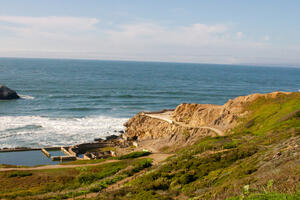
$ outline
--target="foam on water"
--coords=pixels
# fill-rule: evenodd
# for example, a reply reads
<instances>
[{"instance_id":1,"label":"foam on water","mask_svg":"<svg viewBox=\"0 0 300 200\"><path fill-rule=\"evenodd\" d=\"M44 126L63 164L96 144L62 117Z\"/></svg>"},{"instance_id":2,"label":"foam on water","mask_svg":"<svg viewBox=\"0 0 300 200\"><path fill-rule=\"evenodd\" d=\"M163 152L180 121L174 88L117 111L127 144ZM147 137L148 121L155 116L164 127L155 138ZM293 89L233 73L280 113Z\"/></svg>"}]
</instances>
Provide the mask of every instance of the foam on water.
<instances>
[{"instance_id":1,"label":"foam on water","mask_svg":"<svg viewBox=\"0 0 300 200\"><path fill-rule=\"evenodd\" d=\"M18 95L23 99L31 100L35 99L35 97L27 95Z\"/></svg>"},{"instance_id":2,"label":"foam on water","mask_svg":"<svg viewBox=\"0 0 300 200\"><path fill-rule=\"evenodd\" d=\"M190 103L215 104L221 105L238 96L254 93L263 93L277 91L298 91L300 87L300 68L218 65L174 63L136 62L48 59L28 59L0 58L0 78L1 82L18 92L23 99L11 101L0 101L0 147L33 146L66 145L90 141L97 137L103 137L123 128L122 124L130 117L144 110L152 111L175 107L183 102Z\"/></svg>"},{"instance_id":3,"label":"foam on water","mask_svg":"<svg viewBox=\"0 0 300 200\"><path fill-rule=\"evenodd\" d=\"M96 138L103 137L113 134L115 130L124 130L123 124L127 121L127 118L116 118L104 116L98 116L79 118L53 118L37 116L2 116L0 119L0 148L21 146L30 147L56 146L63 145L71 145L79 143L88 142L92 141Z\"/></svg>"}]
</instances>

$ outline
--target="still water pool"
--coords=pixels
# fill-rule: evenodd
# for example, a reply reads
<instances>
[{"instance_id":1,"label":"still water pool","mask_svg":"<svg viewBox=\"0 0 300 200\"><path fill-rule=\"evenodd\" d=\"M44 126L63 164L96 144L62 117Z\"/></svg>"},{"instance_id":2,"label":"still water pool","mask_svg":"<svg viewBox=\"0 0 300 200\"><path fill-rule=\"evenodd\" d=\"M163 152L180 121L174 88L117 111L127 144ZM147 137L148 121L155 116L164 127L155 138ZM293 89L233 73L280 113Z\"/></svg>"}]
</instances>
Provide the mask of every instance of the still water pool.
<instances>
[{"instance_id":1,"label":"still water pool","mask_svg":"<svg viewBox=\"0 0 300 200\"><path fill-rule=\"evenodd\" d=\"M0 155L0 164L18 165L27 166L46 165L50 165L59 164L59 161L52 161L51 158L46 157L40 150L31 150L33 151L29 151L9 152L1 152ZM49 151L52 157L53 156L61 156L65 155L61 151L57 150L58 151Z\"/></svg>"}]
</instances>

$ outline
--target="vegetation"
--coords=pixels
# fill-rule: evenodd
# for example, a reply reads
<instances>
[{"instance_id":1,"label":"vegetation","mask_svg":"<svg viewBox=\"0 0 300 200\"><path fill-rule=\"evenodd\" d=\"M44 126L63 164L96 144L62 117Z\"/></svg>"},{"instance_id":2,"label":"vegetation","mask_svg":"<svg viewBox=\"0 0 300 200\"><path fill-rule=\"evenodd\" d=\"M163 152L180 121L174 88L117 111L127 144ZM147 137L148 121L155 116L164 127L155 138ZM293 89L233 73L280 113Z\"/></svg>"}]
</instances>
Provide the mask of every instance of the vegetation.
<instances>
[{"instance_id":1,"label":"vegetation","mask_svg":"<svg viewBox=\"0 0 300 200\"><path fill-rule=\"evenodd\" d=\"M14 199L17 197L22 197L22 199L35 199L38 194L40 199L57 199L68 198L89 193L94 191L96 187L94 187L95 183L98 187L98 191L122 179L133 175L143 169L151 166L152 159L135 159L133 160L116 161L111 163L104 163L97 166L87 166L65 169L35 170L29 172L25 171L1 172L0 175L0 199L4 198L9 199ZM55 193L53 196L46 195Z\"/></svg>"},{"instance_id":2,"label":"vegetation","mask_svg":"<svg viewBox=\"0 0 300 200\"><path fill-rule=\"evenodd\" d=\"M249 111L249 114L244 118L240 120L240 124L235 128L229 136L223 137L207 137L200 140L194 145L185 148L177 152L177 156L173 158L166 164L154 171L134 180L121 189L113 192L103 194L100 199L217 199L299 199L300 181L300 151L299 147L300 141L300 121L299 117L300 99L300 95L296 93L291 95L281 95L277 98L260 98L248 105L245 105L245 111Z\"/></svg>"},{"instance_id":3,"label":"vegetation","mask_svg":"<svg viewBox=\"0 0 300 200\"><path fill-rule=\"evenodd\" d=\"M276 98L260 98L255 101L243 106L248 115L241 119L239 125L224 137L204 137L194 144L179 150L165 164L151 167L151 159L141 157L151 154L147 152L135 152L117 158L109 163L99 163L105 160L93 161L77 161L72 163L82 164L100 162L95 166L85 166L67 169L53 169L49 170L0 172L0 198L13 199L17 198L24 199L65 199L97 192L100 196L94 199L108 200L113 199L137 200L156 199L162 200L173 199L189 199L193 200L208 199L247 200L288 199L300 199L300 111L300 93L294 93L290 95L281 95ZM107 190L114 184L120 184L121 181L124 187L112 190ZM188 129L184 133L188 138ZM130 177L136 177L127 183ZM170 148L167 146L161 149Z\"/></svg>"},{"instance_id":4,"label":"vegetation","mask_svg":"<svg viewBox=\"0 0 300 200\"><path fill-rule=\"evenodd\" d=\"M298 191L297 193L293 194L280 193L274 192L269 192L262 194L256 194L254 193L247 196L242 195L238 197L229 198L226 200L241 200L239 199L248 200L296 200L300 199L300 192Z\"/></svg>"},{"instance_id":5,"label":"vegetation","mask_svg":"<svg viewBox=\"0 0 300 200\"><path fill-rule=\"evenodd\" d=\"M109 157L108 159L104 159L90 160L80 160L72 161L68 162L60 163L60 165L71 165L86 164L94 164L103 162L107 160L109 160Z\"/></svg>"},{"instance_id":6,"label":"vegetation","mask_svg":"<svg viewBox=\"0 0 300 200\"><path fill-rule=\"evenodd\" d=\"M17 172L12 172L8 174L9 179L10 178L15 177L23 177L30 176L33 174L31 172L21 171L15 171Z\"/></svg>"},{"instance_id":7,"label":"vegetation","mask_svg":"<svg viewBox=\"0 0 300 200\"><path fill-rule=\"evenodd\" d=\"M136 158L149 155L152 153L149 152L144 151L140 152L134 152L118 157L117 159L121 160L128 159Z\"/></svg>"},{"instance_id":8,"label":"vegetation","mask_svg":"<svg viewBox=\"0 0 300 200\"><path fill-rule=\"evenodd\" d=\"M150 159L142 159L144 160L140 160L140 162L135 163L131 166L133 167L126 170L125 170L116 176L106 179L102 181L95 187L90 188L90 191L93 192L98 192L119 181L125 178L132 176L137 173L144 169L149 167L152 166L152 160Z\"/></svg>"}]
</instances>

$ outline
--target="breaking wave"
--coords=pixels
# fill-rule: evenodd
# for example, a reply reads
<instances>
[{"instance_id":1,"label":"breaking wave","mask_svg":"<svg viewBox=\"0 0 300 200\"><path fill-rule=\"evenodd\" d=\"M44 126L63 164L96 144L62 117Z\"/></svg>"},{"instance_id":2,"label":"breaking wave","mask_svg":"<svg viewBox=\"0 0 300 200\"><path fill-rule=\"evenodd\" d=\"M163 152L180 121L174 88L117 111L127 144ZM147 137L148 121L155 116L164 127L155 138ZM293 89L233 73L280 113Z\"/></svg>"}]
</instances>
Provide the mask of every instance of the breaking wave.
<instances>
[{"instance_id":1,"label":"breaking wave","mask_svg":"<svg viewBox=\"0 0 300 200\"><path fill-rule=\"evenodd\" d=\"M113 134L117 134L114 132L124 129L123 125L127 120L127 118L116 118L104 116L98 116L79 118L55 118L36 116L0 116L0 148L9 147L16 147L20 146L27 147L43 147L48 146L71 145L86 142L90 142L97 138L104 137Z\"/></svg>"},{"instance_id":2,"label":"breaking wave","mask_svg":"<svg viewBox=\"0 0 300 200\"><path fill-rule=\"evenodd\" d=\"M27 95L18 95L23 99L31 100L36 98L35 97Z\"/></svg>"}]
</instances>

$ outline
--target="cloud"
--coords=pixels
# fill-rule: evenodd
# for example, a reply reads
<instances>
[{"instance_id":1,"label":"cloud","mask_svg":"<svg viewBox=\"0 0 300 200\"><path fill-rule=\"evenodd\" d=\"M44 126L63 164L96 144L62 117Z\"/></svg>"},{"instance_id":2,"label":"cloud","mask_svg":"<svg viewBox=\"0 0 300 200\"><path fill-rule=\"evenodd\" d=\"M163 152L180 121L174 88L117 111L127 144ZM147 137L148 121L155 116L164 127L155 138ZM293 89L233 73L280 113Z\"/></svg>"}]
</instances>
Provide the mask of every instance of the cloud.
<instances>
[{"instance_id":1,"label":"cloud","mask_svg":"<svg viewBox=\"0 0 300 200\"><path fill-rule=\"evenodd\" d=\"M5 16L0 16L0 56L44 57L104 59L143 60L156 61L171 61L194 62L221 63L254 63L258 62L263 63L271 62L276 59L281 59L281 63L287 60L299 61L297 54L299 54L300 48L276 47L269 42L263 42L270 40L269 36L262 37L265 41L254 41L244 37L244 32L238 31L233 31L233 26L226 24L207 24L199 23L176 26L169 26L157 23L111 24L105 27L105 23L96 18L76 17L61 17L57 16L39 17ZM290 56L282 55L283 49Z\"/></svg>"},{"instance_id":2,"label":"cloud","mask_svg":"<svg viewBox=\"0 0 300 200\"><path fill-rule=\"evenodd\" d=\"M243 32L237 32L236 35L238 38L242 38L243 36Z\"/></svg>"},{"instance_id":3,"label":"cloud","mask_svg":"<svg viewBox=\"0 0 300 200\"><path fill-rule=\"evenodd\" d=\"M77 39L76 36L81 36L90 32L96 30L96 24L100 21L95 18L68 17L59 17L55 16L45 17L35 17L13 16L0 16L0 31L6 32L7 37L13 40L17 40L22 39L21 43L25 42L25 40L30 41L32 45L39 42L44 43L60 42L63 40L73 40ZM29 48L24 46L21 48Z\"/></svg>"},{"instance_id":4,"label":"cloud","mask_svg":"<svg viewBox=\"0 0 300 200\"><path fill-rule=\"evenodd\" d=\"M144 46L167 45L176 46L180 45L189 46L205 45L222 42L226 36L227 28L225 25L211 25L211 26L203 24L193 24L188 26L184 26L169 28L160 25L154 24L145 24L135 24L125 25L121 26L118 30L111 30L106 32L109 39L119 45L131 43L131 44Z\"/></svg>"},{"instance_id":5,"label":"cloud","mask_svg":"<svg viewBox=\"0 0 300 200\"><path fill-rule=\"evenodd\" d=\"M270 39L270 38L267 34L266 37L265 35L263 39L266 41L269 41Z\"/></svg>"},{"instance_id":6,"label":"cloud","mask_svg":"<svg viewBox=\"0 0 300 200\"><path fill-rule=\"evenodd\" d=\"M78 44L78 43L87 41L96 30L97 32L97 25L100 21L99 19L82 17L72 17L66 16L60 17L56 16L40 17L12 16L0 16L0 32L2 32L2 36L0 39L1 45L0 49L11 51L15 50L17 51L21 50L48 51L58 51L70 49L77 47L71 44L73 43Z\"/></svg>"},{"instance_id":7,"label":"cloud","mask_svg":"<svg viewBox=\"0 0 300 200\"><path fill-rule=\"evenodd\" d=\"M73 17L59 17L55 16L45 17L35 17L15 16L0 16L0 22L4 22L13 25L20 25L24 27L34 28L38 29L51 30L55 29L59 30L63 30L67 31L71 29L80 30L88 30L93 29L95 24L96 24L100 21L99 20L95 18Z\"/></svg>"}]
</instances>

